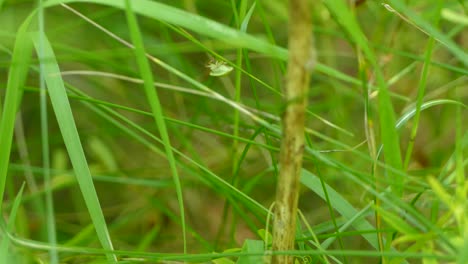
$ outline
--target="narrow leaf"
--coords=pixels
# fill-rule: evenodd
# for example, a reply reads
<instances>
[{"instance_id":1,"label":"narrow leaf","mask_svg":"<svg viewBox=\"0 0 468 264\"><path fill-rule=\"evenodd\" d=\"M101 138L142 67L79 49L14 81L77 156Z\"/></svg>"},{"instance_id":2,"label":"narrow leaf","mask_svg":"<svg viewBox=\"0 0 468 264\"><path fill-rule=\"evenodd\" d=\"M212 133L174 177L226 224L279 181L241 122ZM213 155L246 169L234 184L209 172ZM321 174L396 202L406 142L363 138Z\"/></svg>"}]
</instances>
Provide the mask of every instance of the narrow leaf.
<instances>
[{"instance_id":1,"label":"narrow leaf","mask_svg":"<svg viewBox=\"0 0 468 264\"><path fill-rule=\"evenodd\" d=\"M49 42L45 35L40 36L40 32L34 35L34 44L38 52L41 47L43 56L47 58L43 65L45 79L53 109L67 150L81 191L101 244L105 250L112 251L113 247L102 210L100 204L94 185L87 161L86 160L79 135L76 126L64 84L60 74L60 70L55 55ZM110 262L116 262L117 260L115 255L111 253L107 253L107 257Z\"/></svg>"}]
</instances>

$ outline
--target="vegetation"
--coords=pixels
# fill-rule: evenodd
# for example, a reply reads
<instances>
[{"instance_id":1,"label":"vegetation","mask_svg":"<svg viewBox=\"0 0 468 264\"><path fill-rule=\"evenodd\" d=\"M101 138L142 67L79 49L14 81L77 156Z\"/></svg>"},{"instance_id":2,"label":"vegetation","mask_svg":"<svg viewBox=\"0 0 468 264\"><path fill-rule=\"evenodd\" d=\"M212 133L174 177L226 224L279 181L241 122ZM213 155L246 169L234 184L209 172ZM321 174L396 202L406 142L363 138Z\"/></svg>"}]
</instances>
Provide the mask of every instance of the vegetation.
<instances>
[{"instance_id":1,"label":"vegetation","mask_svg":"<svg viewBox=\"0 0 468 264\"><path fill-rule=\"evenodd\" d=\"M327 0L310 2L313 37L310 81L305 120L305 142L294 250L272 251L276 185L280 169L279 154L282 138L281 119L290 102L284 99L288 51L288 1L248 0L214 1L88 0L0 1L0 190L2 199L0 225L0 263L217 263L269 263L271 255L292 255L297 263L468 263L468 185L466 177L468 138L467 128L468 3L462 0L364 1Z\"/></svg>"}]
</instances>

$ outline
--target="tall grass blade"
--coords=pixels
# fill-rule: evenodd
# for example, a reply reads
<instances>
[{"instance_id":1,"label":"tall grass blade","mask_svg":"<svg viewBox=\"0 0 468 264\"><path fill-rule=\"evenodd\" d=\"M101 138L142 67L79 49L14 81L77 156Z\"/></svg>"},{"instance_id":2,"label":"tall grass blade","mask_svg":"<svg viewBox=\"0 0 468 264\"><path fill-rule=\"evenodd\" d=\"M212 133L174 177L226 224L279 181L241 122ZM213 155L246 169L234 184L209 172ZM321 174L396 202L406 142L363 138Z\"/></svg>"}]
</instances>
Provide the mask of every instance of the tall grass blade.
<instances>
[{"instance_id":1,"label":"tall grass blade","mask_svg":"<svg viewBox=\"0 0 468 264\"><path fill-rule=\"evenodd\" d=\"M365 57L368 61L370 65L375 71L379 92L379 96L378 100L379 104L380 130L382 141L384 146L383 150L385 155L385 162L390 166L397 170L401 170L403 167L400 148L399 136L395 127L395 116L388 88L387 83L381 70L374 53L369 45L367 40L358 23L344 1L340 0L336 1L329 0L324 2L336 19L349 35L353 41L362 51ZM395 173L391 170L387 170L387 176L391 179L392 191L400 197L403 192L403 178L400 173Z\"/></svg>"},{"instance_id":2,"label":"tall grass blade","mask_svg":"<svg viewBox=\"0 0 468 264\"><path fill-rule=\"evenodd\" d=\"M5 186L9 164L14 127L17 111L21 102L23 93L23 89L29 69L30 62L32 51L32 44L27 28L28 23L24 23L18 31L16 38L11 64L9 69L7 87L0 123L0 199L3 199L5 190ZM3 201L0 205L0 213L2 207Z\"/></svg>"},{"instance_id":3,"label":"tall grass blade","mask_svg":"<svg viewBox=\"0 0 468 264\"><path fill-rule=\"evenodd\" d=\"M38 55L40 63L39 69L40 73L39 82L40 80L40 117L41 121L42 163L44 170L45 201L46 209L45 213L46 223L46 228L48 239L52 246L57 243L56 230L53 197L51 189L50 156L48 126L47 93L45 83L43 64L44 59L43 54L43 39L41 37L39 41ZM38 15L38 22L40 35L44 37L45 26L44 9L42 5L43 0L39 0ZM51 248L50 255L50 263L55 264L59 262L58 254L54 247Z\"/></svg>"},{"instance_id":4,"label":"tall grass blade","mask_svg":"<svg viewBox=\"0 0 468 264\"><path fill-rule=\"evenodd\" d=\"M134 44L136 57L141 76L144 81L144 86L147 98L150 104L152 110L153 116L161 136L169 163L175 186L178 200L181 220L183 241L183 247L184 253L187 253L187 247L184 205L183 198L182 188L178 172L175 158L173 153L169 136L164 118L163 111L158 95L153 85L154 83L152 74L149 62L146 57L146 53L137 21L131 5L131 1L127 0L125 1L126 7L126 15L131 37Z\"/></svg>"},{"instance_id":5,"label":"tall grass blade","mask_svg":"<svg viewBox=\"0 0 468 264\"><path fill-rule=\"evenodd\" d=\"M45 60L43 66L45 79L53 109L69 156L83 197L101 244L105 250L112 251L113 248L107 226L94 185L88 164L86 160L74 119L71 108L54 52L46 36L41 36L39 32L34 35L34 44L37 50L41 47L42 40L42 47ZM106 256L110 262L117 262L116 255L107 252Z\"/></svg>"},{"instance_id":6,"label":"tall grass blade","mask_svg":"<svg viewBox=\"0 0 468 264\"><path fill-rule=\"evenodd\" d=\"M411 159L412 149L413 151L415 139L418 131L420 114L421 112L421 105L422 105L426 89L426 86L430 67L430 63L432 56L434 45L434 38L431 37L428 42L425 53L425 60L424 62L420 80L418 87L418 93L416 105L416 113L414 119L414 124L411 133L410 138L406 152L404 162L404 169L407 170L409 163ZM435 19L435 24L438 24L439 19L439 15ZM438 11L440 11L441 6L439 0ZM438 15L441 12L437 12Z\"/></svg>"}]
</instances>

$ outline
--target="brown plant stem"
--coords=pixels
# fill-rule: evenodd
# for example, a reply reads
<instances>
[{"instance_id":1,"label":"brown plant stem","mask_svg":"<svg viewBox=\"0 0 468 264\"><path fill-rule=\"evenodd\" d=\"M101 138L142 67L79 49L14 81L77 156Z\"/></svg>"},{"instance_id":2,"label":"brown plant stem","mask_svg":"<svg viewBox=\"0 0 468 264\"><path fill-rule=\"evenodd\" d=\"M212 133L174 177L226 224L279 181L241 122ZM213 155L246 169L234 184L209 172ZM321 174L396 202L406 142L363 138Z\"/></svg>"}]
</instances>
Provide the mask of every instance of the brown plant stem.
<instances>
[{"instance_id":1,"label":"brown plant stem","mask_svg":"<svg viewBox=\"0 0 468 264\"><path fill-rule=\"evenodd\" d=\"M304 145L304 124L311 67L314 65L313 54L310 7L307 0L289 0L289 41L288 45L289 55L286 84L284 91L285 109L282 119L282 139L280 155L280 171L276 191L276 197L273 227L273 251L282 251L294 249L294 245L296 230L296 218L299 193L299 181L302 164ZM293 264L293 256L274 254L272 258L272 264Z\"/></svg>"}]
</instances>

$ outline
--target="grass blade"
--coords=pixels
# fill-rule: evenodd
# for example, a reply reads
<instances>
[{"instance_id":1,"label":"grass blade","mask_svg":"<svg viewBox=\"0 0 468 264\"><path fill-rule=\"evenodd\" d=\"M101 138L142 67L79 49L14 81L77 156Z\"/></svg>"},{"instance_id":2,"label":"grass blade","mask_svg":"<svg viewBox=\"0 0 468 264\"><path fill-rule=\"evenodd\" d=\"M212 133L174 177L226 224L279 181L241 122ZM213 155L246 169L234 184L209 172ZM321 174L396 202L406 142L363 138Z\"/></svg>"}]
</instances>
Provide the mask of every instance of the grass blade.
<instances>
[{"instance_id":1,"label":"grass blade","mask_svg":"<svg viewBox=\"0 0 468 264\"><path fill-rule=\"evenodd\" d=\"M39 70L40 68L40 111L41 125L42 159L42 164L44 168L44 183L46 191L45 194L45 201L46 209L45 213L46 223L46 228L48 240L53 247L57 242L56 227L54 209L53 195L51 190L50 155L49 136L48 132L49 126L48 124L47 93L45 82L43 64L43 39L41 37L39 41L38 55L40 63ZM40 36L45 36L44 32L45 28L44 9L42 5L42 0L38 2L39 6L37 19L38 18L39 31L41 32ZM49 252L50 256L50 264L56 264L60 261L56 250L54 248Z\"/></svg>"},{"instance_id":2,"label":"grass blade","mask_svg":"<svg viewBox=\"0 0 468 264\"><path fill-rule=\"evenodd\" d=\"M344 1L332 1L330 0L325 2L329 10L333 13L337 20L350 36L357 47L362 50L371 67L374 69L379 89L379 96L378 100L379 104L380 129L382 141L384 146L385 162L394 169L401 170L403 167L400 148L399 136L395 127L395 115L386 81L378 63L376 57L369 44L356 19L346 5ZM392 184L392 191L400 197L403 192L403 178L400 173L395 173L391 170L387 170L388 178L393 179Z\"/></svg>"},{"instance_id":3,"label":"grass blade","mask_svg":"<svg viewBox=\"0 0 468 264\"><path fill-rule=\"evenodd\" d=\"M30 37L26 31L28 23L24 23L18 31L8 76L7 89L5 97L4 106L0 122L0 198L3 200L7 175L9 165L10 154L14 127L17 111L21 102L23 90L29 68L32 50L32 45ZM2 205L4 203L0 204L0 210Z\"/></svg>"},{"instance_id":4,"label":"grass blade","mask_svg":"<svg viewBox=\"0 0 468 264\"><path fill-rule=\"evenodd\" d=\"M126 0L126 11L127 19L132 40L134 44L136 57L141 76L144 81L144 86L146 94L152 110L153 116L161 136L174 180L179 206L182 229L183 237L183 247L184 253L187 253L187 247L184 205L182 189L175 158L173 153L169 136L164 118L163 111L158 95L153 86L154 83L149 62L146 57L146 54L140 31L138 26L136 18L129 0Z\"/></svg>"},{"instance_id":5,"label":"grass blade","mask_svg":"<svg viewBox=\"0 0 468 264\"><path fill-rule=\"evenodd\" d=\"M330 201L330 204L332 204L334 209L344 217L348 219L352 219L359 211L352 206L349 202L336 191L332 188L329 185L325 184ZM319 196L324 200L326 200L325 193L320 180L317 176L310 172L306 170L302 170L301 183L311 190ZM352 226L357 230L375 230L374 226L370 224L366 219L360 219L352 223ZM363 237L368 241L370 245L376 249L378 249L378 243L376 235L372 234L362 234Z\"/></svg>"},{"instance_id":6,"label":"grass blade","mask_svg":"<svg viewBox=\"0 0 468 264\"><path fill-rule=\"evenodd\" d=\"M54 53L46 36L40 36L39 33L34 35L34 42L36 49L39 49L41 40L42 40L43 57L47 58L43 65L45 79L53 109L67 150L81 191L101 244L105 250L113 250L112 244L105 220L99 201L81 143L63 81L60 75L60 71ZM117 262L115 254L107 253L107 257L110 262Z\"/></svg>"}]
</instances>

